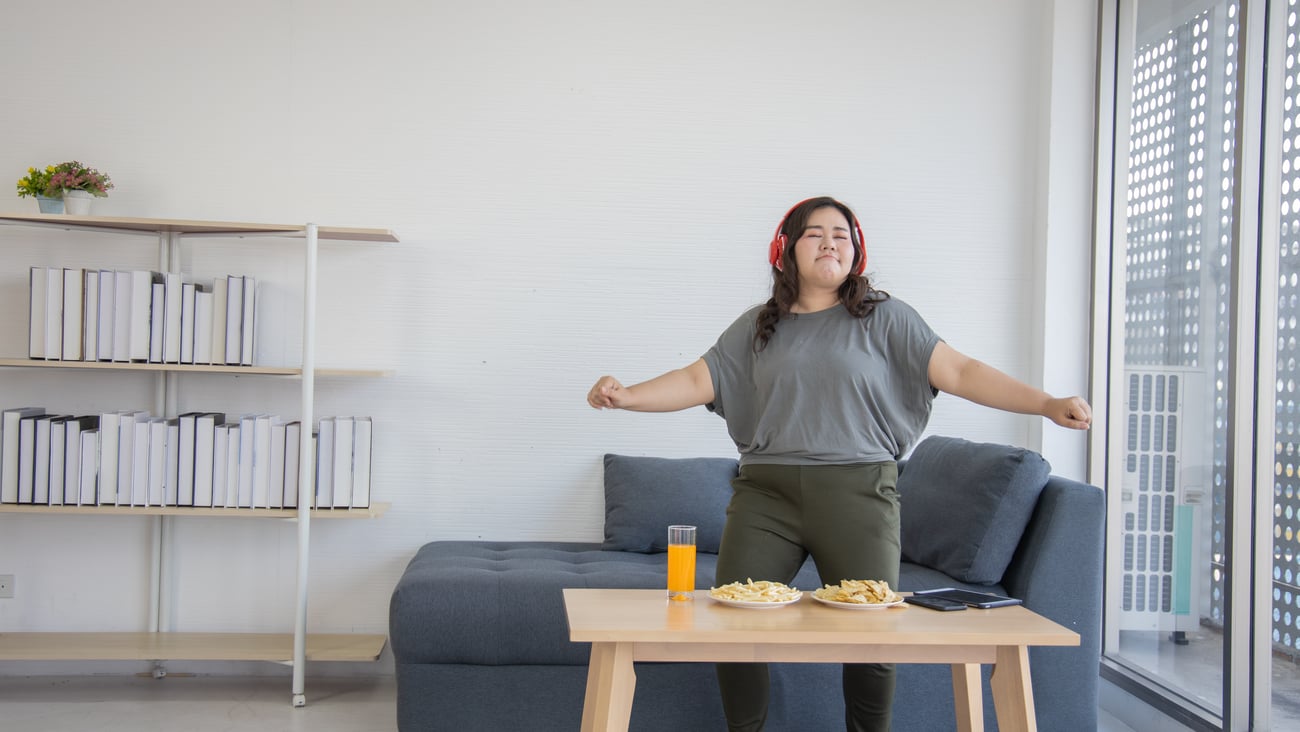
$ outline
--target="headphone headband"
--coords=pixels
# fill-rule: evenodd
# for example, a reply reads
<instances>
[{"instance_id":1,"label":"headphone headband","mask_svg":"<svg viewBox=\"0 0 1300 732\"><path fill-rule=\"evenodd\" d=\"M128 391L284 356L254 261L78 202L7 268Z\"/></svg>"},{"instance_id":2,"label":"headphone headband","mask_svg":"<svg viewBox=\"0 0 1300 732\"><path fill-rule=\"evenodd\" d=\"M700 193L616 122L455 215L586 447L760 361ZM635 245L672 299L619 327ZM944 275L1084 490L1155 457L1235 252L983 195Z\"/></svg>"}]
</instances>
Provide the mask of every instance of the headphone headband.
<instances>
[{"instance_id":1,"label":"headphone headband","mask_svg":"<svg viewBox=\"0 0 1300 732\"><path fill-rule=\"evenodd\" d=\"M799 208L813 199L806 199L791 207L778 223L774 236L769 247L769 262L779 271L783 271L783 254L789 238L782 232L790 216ZM860 276L865 270L867 259L865 240L860 223L857 218L846 205L834 203L842 212L847 212L852 228L851 237L855 237L854 245L859 255L856 265L852 269L851 274Z\"/></svg>"}]
</instances>

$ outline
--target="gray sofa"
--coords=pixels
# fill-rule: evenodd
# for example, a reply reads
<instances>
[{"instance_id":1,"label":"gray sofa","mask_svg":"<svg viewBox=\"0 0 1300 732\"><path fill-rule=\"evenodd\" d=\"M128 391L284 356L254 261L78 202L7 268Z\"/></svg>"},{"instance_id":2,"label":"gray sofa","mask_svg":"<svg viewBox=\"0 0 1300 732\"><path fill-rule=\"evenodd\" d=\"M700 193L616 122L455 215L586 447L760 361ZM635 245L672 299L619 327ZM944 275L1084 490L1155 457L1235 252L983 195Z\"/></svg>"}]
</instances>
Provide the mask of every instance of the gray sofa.
<instances>
[{"instance_id":1,"label":"gray sofa","mask_svg":"<svg viewBox=\"0 0 1300 732\"><path fill-rule=\"evenodd\" d=\"M710 587L736 460L714 458L674 459L605 455L606 535L602 543L435 541L420 548L395 587L390 604L390 638L396 662L399 730L578 730L590 647L569 642L560 590L566 587L661 588L666 584L666 526L679 522L698 525L697 588ZM1099 489L1054 475L1040 455L1018 448L932 436L918 445L899 473L903 553L899 590L955 586L1001 592L1022 599L1027 607L1081 634L1080 648L1031 648L1031 671L1039 729L1061 732L1096 730L1102 581L1103 497ZM710 664L639 663L631 730L725 730L714 671ZM776 732L844 729L839 666L824 664L773 664L768 730ZM955 728L950 669L942 665L899 665L892 729L929 731ZM791 584L808 591L822 585L810 560ZM985 666L985 729L997 729Z\"/></svg>"}]
</instances>

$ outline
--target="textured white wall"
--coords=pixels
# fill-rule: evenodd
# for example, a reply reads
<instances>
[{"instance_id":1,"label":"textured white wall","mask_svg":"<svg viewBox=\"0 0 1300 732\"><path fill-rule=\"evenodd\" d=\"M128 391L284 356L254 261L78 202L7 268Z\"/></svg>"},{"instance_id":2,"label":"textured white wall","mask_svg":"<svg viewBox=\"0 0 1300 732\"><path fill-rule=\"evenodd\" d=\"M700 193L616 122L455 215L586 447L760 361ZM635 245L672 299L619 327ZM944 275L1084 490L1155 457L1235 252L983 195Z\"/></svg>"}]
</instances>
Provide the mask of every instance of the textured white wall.
<instances>
[{"instance_id":1,"label":"textured white wall","mask_svg":"<svg viewBox=\"0 0 1300 732\"><path fill-rule=\"evenodd\" d=\"M722 421L701 409L666 416L594 412L583 401L588 386L603 372L634 382L696 359L741 310L767 297L766 244L780 214L801 197L829 193L853 205L863 220L877 284L915 305L953 346L1024 379L1081 392L1081 377L1037 374L1034 297L1048 150L1087 151L1092 135L1044 124L1056 90L1041 70L1062 46L1070 69L1092 69L1091 30L1079 30L1080 44L1047 43L1052 17L1035 1L890 3L665 0L659 3L233 0L225 3L70 2L7 6L1 27L0 180L17 179L28 166L76 158L110 172L119 187L95 211L115 215L391 227L403 240L395 246L322 245L319 363L392 367L393 379L318 381L317 414L369 414L375 419L375 496L394 505L378 522L314 522L310 616L313 630L384 632L389 592L412 553L425 541L450 538L600 540L602 454L733 455ZM137 629L144 621L149 520L0 516L0 572L17 574L18 598L0 601L0 630ZM291 627L295 533L292 524L234 520L174 520L172 621L180 629L287 630ZM37 263L122 268L152 261L153 242L0 227L1 353L23 354L26 267ZM202 275L255 272L274 307L259 335L264 361L292 362L300 347L292 298L299 264L292 243L216 243L186 251L186 262ZM153 384L143 376L10 371L0 376L0 403L80 412L148 404ZM214 376L184 378L180 409L295 412L296 382ZM940 397L929 432L1033 446L1033 421ZM1086 335L1085 308L1044 327ZM35 203L6 196L0 210L35 211ZM45 666L0 663L0 673L34 673Z\"/></svg>"}]
</instances>

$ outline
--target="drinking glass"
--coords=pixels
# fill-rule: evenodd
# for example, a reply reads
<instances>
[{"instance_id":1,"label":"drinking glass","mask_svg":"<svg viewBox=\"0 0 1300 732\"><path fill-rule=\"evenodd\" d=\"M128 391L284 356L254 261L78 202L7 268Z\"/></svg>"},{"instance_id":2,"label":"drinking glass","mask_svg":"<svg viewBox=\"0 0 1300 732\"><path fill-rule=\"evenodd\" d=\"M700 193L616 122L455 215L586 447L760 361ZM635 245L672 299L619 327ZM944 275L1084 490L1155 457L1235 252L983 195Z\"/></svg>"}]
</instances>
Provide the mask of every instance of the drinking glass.
<instances>
[{"instance_id":1,"label":"drinking glass","mask_svg":"<svg viewBox=\"0 0 1300 732\"><path fill-rule=\"evenodd\" d=\"M668 527L668 568L667 579L668 599L672 601L688 601L693 599L696 558L696 527L688 525L674 525Z\"/></svg>"}]
</instances>

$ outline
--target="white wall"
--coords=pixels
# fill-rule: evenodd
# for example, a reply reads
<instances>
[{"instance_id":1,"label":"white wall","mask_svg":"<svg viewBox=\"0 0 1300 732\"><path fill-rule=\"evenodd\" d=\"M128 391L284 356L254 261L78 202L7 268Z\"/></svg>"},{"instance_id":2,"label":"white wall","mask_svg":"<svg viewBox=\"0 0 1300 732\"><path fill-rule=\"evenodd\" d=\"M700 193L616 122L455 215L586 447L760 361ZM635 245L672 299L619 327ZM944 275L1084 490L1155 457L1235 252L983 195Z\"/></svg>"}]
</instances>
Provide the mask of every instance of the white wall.
<instances>
[{"instance_id":1,"label":"white wall","mask_svg":"<svg viewBox=\"0 0 1300 732\"><path fill-rule=\"evenodd\" d=\"M318 380L318 414L368 414L375 418L375 496L394 507L379 521L313 523L312 630L385 632L388 594L416 547L433 539L601 539L601 454L608 452L670 456L733 455L722 421L701 409L666 415L593 412L584 402L585 390L603 372L634 382L696 359L744 308L767 298L766 244L780 215L801 198L829 193L853 205L864 223L876 283L914 305L953 346L1021 378L1063 393L1085 390L1086 303L1036 319L1045 275L1084 292L1087 272L1044 267L1041 242L1058 220L1087 219L1087 200L1041 198L1059 154L1090 156L1091 132L1062 98L1091 100L1092 88L1057 87L1055 68L1074 81L1093 65L1090 28L1071 31L1036 1L889 3L665 0L657 3L235 0L223 3L73 1L7 6L0 36L7 62L0 66L0 174L16 179L29 167L75 158L111 173L117 187L96 214L390 227L403 238L399 246L322 245L319 363L395 368L388 380ZM0 515L0 572L17 574L17 598L0 601L0 631L143 628L150 520ZM180 630L288 630L291 626L294 525L238 520L175 520L171 621ZM27 265L147 267L157 252L152 242L0 227L0 355L24 353ZM291 363L301 342L278 332L300 316L291 304L299 264L292 244L235 242L187 250L186 261L200 276L257 271L272 308L259 335L263 361ZM153 384L142 376L9 371L0 376L0 403L78 412L148 405ZM179 408L293 413L296 383L215 376L186 378ZM995 412L945 396L938 399L929 432L1039 447L1035 419ZM1063 352L1043 362L1043 332L1060 333ZM1068 467L1083 447L1076 440L1056 447ZM45 666L0 663L0 673L34 673ZM0 210L35 211L34 202L12 198ZM1064 112L1076 124L1046 123Z\"/></svg>"}]
</instances>

